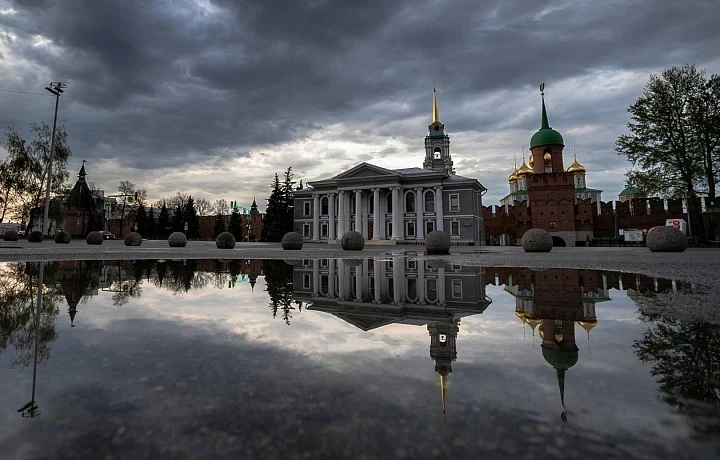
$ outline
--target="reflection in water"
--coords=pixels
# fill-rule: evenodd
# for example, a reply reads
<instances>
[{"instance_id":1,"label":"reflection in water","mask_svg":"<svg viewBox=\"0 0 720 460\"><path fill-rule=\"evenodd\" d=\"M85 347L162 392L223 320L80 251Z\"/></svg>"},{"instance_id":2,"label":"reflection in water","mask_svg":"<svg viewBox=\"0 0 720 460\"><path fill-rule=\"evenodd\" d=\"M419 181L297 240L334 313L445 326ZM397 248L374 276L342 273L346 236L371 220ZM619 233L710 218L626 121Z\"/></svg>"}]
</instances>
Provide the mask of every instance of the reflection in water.
<instances>
[{"instance_id":1,"label":"reflection in water","mask_svg":"<svg viewBox=\"0 0 720 460\"><path fill-rule=\"evenodd\" d=\"M306 302L307 309L329 313L365 331L394 323L418 325L426 325L430 336L430 356L435 362L435 371L439 374L440 380L442 411L446 412L446 380L452 369L452 362L457 359L457 348L456 343L461 317L482 313L492 301L485 295L485 269L481 267L464 267L442 263L411 260L400 257L382 259L344 260L327 259L305 260L295 266L292 275L295 299Z\"/></svg>"},{"instance_id":2,"label":"reflection in water","mask_svg":"<svg viewBox=\"0 0 720 460\"><path fill-rule=\"evenodd\" d=\"M651 374L657 378L663 400L687 416L696 431L720 433L720 325L697 314L693 317L681 316L682 309L660 312L646 308L647 302L654 304L683 292L694 292L690 284L623 273L583 270L555 269L540 271L521 268L463 266L397 257L375 259L271 261L250 260L70 261L47 263L11 263L0 265L0 350L13 349L18 353L10 366L22 369L33 365L34 375L31 400L18 411L25 416L40 415L35 399L35 377L39 363L49 360L51 347L56 337L55 322L61 302L66 302L71 327L75 327L77 316L88 298L106 291L113 306L120 306L142 296L144 285L178 294L210 286L225 290L246 282L253 289L259 277L264 276L271 314L289 325L294 313L306 309L330 314L366 332L393 323L426 326L429 334L429 353L439 377L439 406L445 414L448 380L458 356L457 345L463 317L483 313L491 302L484 289L488 284L504 286L504 290L515 297L515 314L533 338L537 335L542 339L538 351L552 368L559 393L558 409L565 422L566 389L571 393L573 369L581 358L576 341L576 327L589 346L591 330L599 324L596 306L611 299L611 289L622 291L638 303L639 318L648 329L633 345L638 359L651 365Z\"/></svg>"}]
</instances>

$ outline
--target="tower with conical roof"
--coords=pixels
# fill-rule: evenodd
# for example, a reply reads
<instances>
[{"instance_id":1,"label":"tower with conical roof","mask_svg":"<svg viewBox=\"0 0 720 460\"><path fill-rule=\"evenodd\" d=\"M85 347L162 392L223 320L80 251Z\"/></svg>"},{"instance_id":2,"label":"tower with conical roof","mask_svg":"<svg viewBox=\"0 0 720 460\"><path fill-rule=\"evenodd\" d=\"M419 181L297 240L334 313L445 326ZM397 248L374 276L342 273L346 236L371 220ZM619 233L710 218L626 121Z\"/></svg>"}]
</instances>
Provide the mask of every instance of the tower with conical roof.
<instances>
[{"instance_id":1,"label":"tower with conical roof","mask_svg":"<svg viewBox=\"0 0 720 460\"><path fill-rule=\"evenodd\" d=\"M533 173L563 172L563 158L564 140L561 134L549 126L547 112L544 97L544 83L540 85L542 106L541 113L541 128L531 137L530 144L530 149L533 160Z\"/></svg>"},{"instance_id":2,"label":"tower with conical roof","mask_svg":"<svg viewBox=\"0 0 720 460\"><path fill-rule=\"evenodd\" d=\"M431 116L431 123L428 127L429 132L425 139L425 143L426 155L423 164L423 169L430 170L445 171L449 173L454 173L453 164L450 154L449 147L450 142L449 137L444 131L444 125L440 122L436 91L433 87L433 94Z\"/></svg>"}]
</instances>

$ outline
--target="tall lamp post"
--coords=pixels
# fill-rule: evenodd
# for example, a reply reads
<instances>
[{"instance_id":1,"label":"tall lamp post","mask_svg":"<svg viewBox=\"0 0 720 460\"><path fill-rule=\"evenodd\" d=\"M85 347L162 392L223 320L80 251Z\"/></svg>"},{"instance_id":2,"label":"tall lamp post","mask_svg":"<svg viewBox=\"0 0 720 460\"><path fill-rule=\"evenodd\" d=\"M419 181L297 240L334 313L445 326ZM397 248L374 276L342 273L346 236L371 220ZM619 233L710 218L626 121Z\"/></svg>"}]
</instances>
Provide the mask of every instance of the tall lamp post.
<instances>
[{"instance_id":1,"label":"tall lamp post","mask_svg":"<svg viewBox=\"0 0 720 460\"><path fill-rule=\"evenodd\" d=\"M56 96L56 100L50 150L48 164L48 171L46 189L46 193L44 205L43 224L43 235L48 234L49 224L49 209L52 175L53 158L55 153L55 139L57 116L60 94L64 92L63 89L67 87L67 85L61 82L51 82L45 89Z\"/></svg>"}]
</instances>

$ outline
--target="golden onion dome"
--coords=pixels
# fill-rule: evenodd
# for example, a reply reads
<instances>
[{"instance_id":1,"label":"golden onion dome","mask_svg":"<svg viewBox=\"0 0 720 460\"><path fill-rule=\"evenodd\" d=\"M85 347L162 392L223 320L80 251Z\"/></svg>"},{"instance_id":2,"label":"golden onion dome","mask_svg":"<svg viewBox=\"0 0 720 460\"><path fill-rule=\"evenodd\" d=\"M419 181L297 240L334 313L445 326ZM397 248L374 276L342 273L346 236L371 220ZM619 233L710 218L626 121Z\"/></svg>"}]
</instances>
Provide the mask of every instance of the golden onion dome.
<instances>
[{"instance_id":1,"label":"golden onion dome","mask_svg":"<svg viewBox=\"0 0 720 460\"><path fill-rule=\"evenodd\" d=\"M586 173L586 168L577 161L577 157L575 156L574 162L572 163L570 167L567 168L567 172L576 173Z\"/></svg>"},{"instance_id":2,"label":"golden onion dome","mask_svg":"<svg viewBox=\"0 0 720 460\"><path fill-rule=\"evenodd\" d=\"M513 181L518 179L518 174L517 176L518 170L516 166L513 171L509 177L508 176L508 180L512 182Z\"/></svg>"},{"instance_id":3,"label":"golden onion dome","mask_svg":"<svg viewBox=\"0 0 720 460\"><path fill-rule=\"evenodd\" d=\"M523 163L519 169L517 174L519 178L520 177L525 176L533 174L533 169L526 164L524 160Z\"/></svg>"},{"instance_id":4,"label":"golden onion dome","mask_svg":"<svg viewBox=\"0 0 720 460\"><path fill-rule=\"evenodd\" d=\"M585 319L577 322L589 335L591 329L593 329L597 324L597 319L592 318L594 319Z\"/></svg>"},{"instance_id":5,"label":"golden onion dome","mask_svg":"<svg viewBox=\"0 0 720 460\"><path fill-rule=\"evenodd\" d=\"M543 158L544 158L545 165L546 164L550 164L552 160L552 157L550 153L545 153Z\"/></svg>"}]
</instances>

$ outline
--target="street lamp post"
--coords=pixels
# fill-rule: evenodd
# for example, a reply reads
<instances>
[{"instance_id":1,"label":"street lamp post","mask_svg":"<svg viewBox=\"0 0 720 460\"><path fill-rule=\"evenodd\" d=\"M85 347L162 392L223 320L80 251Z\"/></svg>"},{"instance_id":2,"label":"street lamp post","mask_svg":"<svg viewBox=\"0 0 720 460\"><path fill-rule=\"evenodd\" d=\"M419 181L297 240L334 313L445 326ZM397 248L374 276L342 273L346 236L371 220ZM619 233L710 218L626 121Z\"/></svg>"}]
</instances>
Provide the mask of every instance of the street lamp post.
<instances>
[{"instance_id":1,"label":"street lamp post","mask_svg":"<svg viewBox=\"0 0 720 460\"><path fill-rule=\"evenodd\" d=\"M45 202L44 203L43 226L43 235L47 235L49 228L49 208L51 187L53 159L55 152L55 138L57 117L59 101L59 97L63 90L67 85L61 82L51 82L45 89L56 96L56 101L54 113L53 127L51 141L51 145L49 154L47 178Z\"/></svg>"}]
</instances>

